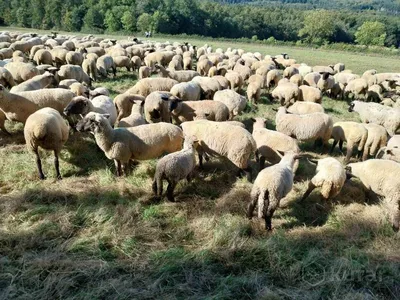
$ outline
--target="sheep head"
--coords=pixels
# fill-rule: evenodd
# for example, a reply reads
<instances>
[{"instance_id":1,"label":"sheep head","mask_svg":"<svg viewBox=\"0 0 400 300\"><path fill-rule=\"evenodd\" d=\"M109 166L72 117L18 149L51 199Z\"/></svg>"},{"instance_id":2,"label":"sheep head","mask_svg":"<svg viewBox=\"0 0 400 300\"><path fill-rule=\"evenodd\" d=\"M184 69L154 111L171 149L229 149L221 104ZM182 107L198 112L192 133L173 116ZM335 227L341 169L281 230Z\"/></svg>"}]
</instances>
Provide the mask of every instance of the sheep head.
<instances>
[{"instance_id":1,"label":"sheep head","mask_svg":"<svg viewBox=\"0 0 400 300\"><path fill-rule=\"evenodd\" d=\"M76 96L78 97L74 97L64 110L64 114L67 116L75 114L79 114L84 115L88 114L90 110L90 101L88 98L81 96Z\"/></svg>"},{"instance_id":2,"label":"sheep head","mask_svg":"<svg viewBox=\"0 0 400 300\"><path fill-rule=\"evenodd\" d=\"M111 116L108 114L101 114L93 112L90 112L81 120L77 123L76 129L80 132L91 132L96 133L106 126L110 126L108 119Z\"/></svg>"}]
</instances>

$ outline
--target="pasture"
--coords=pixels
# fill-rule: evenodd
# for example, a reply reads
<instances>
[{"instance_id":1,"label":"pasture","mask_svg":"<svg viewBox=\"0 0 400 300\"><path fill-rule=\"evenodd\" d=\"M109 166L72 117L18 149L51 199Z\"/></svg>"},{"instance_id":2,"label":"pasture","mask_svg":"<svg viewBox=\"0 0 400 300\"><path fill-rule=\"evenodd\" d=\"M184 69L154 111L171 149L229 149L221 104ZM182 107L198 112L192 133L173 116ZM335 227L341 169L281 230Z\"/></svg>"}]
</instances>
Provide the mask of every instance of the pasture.
<instances>
[{"instance_id":1,"label":"pasture","mask_svg":"<svg viewBox=\"0 0 400 300\"><path fill-rule=\"evenodd\" d=\"M252 185L244 179L235 177L235 168L223 160L211 159L190 183L181 182L176 189L176 203L153 201L151 186L157 160L140 162L129 177L116 178L114 165L97 146L91 134L72 133L61 154L59 166L64 180L56 182L53 164L53 154L41 151L43 168L48 180L38 181L34 156L26 150L22 124L7 122L6 127L13 135L9 137L0 132L0 299L228 299L400 299L400 235L393 232L384 210L379 203L366 202L361 184L354 179L346 183L340 195L330 202L322 202L316 190L304 203L298 203L315 171L315 166L302 159L296 175L294 188L276 212L272 221L274 232L265 232L263 220L255 218L250 222L246 217L246 210ZM314 65L341 62L357 73L374 68L381 72L399 71L400 67L398 58L296 48L272 47L263 45L184 39L189 42L200 46L206 43L215 47L232 47L274 55L285 52L299 61ZM111 77L95 82L94 86L103 86L109 89L112 97L125 91L137 81L136 73L118 70L116 79ZM258 109L249 105L237 119L243 121L251 132L250 117L262 116L268 119L268 128L274 128L275 112L271 109L279 106L263 97ZM358 115L348 112L347 102L323 97L323 107L335 120L358 120ZM314 151L311 143L301 143L301 149L311 157L318 158L328 156ZM336 148L333 156L343 162L343 157ZM253 157L252 164L254 178L258 167ZM183 39L167 37L171 41ZM161 42L167 38L156 38Z\"/></svg>"}]
</instances>

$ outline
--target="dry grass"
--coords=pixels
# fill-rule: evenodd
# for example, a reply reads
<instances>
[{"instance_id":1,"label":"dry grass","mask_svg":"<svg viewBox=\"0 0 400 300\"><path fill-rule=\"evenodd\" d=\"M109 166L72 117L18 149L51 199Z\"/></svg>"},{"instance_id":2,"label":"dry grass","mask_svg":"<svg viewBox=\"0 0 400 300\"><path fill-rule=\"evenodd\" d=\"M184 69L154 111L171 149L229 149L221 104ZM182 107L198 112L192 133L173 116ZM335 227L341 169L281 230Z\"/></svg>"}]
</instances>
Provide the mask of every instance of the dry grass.
<instances>
[{"instance_id":1,"label":"dry grass","mask_svg":"<svg viewBox=\"0 0 400 300\"><path fill-rule=\"evenodd\" d=\"M224 161L212 160L191 183L181 183L177 189L177 203L152 202L151 183L156 161L142 162L128 178L115 178L113 165L96 146L91 136L77 133L71 136L61 154L61 171L64 176L62 181L54 180L53 159L51 154L43 152L43 168L49 179L41 183L37 178L34 157L25 150L21 124L6 123L14 137L0 136L0 299L46 299L50 298L87 299L200 299L395 299L400 297L400 273L399 236L393 233L385 215L385 209L378 203L366 202L361 186L355 181L347 183L339 196L329 203L321 202L317 190L302 205L298 201L314 173L314 167L305 161L301 161L293 191L282 203L273 220L274 233L265 233L261 219L249 221L244 217L251 184L234 176L235 170ZM114 95L128 88L136 78L125 72L119 72L117 79L96 83L111 88ZM324 99L324 106L337 119L351 120L356 117L346 111L347 103ZM247 120L250 116L263 115L270 120L268 126L274 128L272 107L277 106L266 102L256 110L249 109L239 118L252 128ZM314 157L324 156L312 151L312 145L304 144L302 150Z\"/></svg>"}]
</instances>

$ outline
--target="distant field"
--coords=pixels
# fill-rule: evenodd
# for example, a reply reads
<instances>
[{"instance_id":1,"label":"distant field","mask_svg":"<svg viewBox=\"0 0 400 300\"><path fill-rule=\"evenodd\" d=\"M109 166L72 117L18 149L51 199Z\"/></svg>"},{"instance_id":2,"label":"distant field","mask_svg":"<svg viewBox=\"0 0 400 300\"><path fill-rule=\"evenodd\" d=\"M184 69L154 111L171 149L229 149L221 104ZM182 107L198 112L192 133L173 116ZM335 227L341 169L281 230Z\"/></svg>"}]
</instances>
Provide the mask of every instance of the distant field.
<instances>
[{"instance_id":1,"label":"distant field","mask_svg":"<svg viewBox=\"0 0 400 300\"><path fill-rule=\"evenodd\" d=\"M48 180L38 181L34 156L25 149L22 124L6 123L13 136L9 137L0 132L0 299L297 299L400 299L400 235L393 233L383 206L379 203L367 202L360 183L355 180L348 182L339 196L328 203L321 201L317 190L303 203L298 203L315 171L315 167L306 160L302 159L296 176L293 190L281 204L272 221L275 229L272 233L265 232L263 221L255 218L250 222L245 215L251 184L234 176L237 170L224 160L212 159L191 183L181 182L176 189L177 203L152 201L151 186L157 160L141 162L128 178L115 178L114 166L97 147L91 134L76 133L71 135L61 154L60 165L63 181L54 180L53 155L42 150L43 168ZM252 44L214 42L184 39L200 46L206 42L215 47L240 47L246 50L270 54L285 52L297 59L312 64L326 64L340 61L359 73L372 67L382 71L400 71L398 59L374 56L359 56L353 53L317 51L303 49L270 47ZM251 130L250 117L261 116L268 118L268 128L275 128L274 109L279 105L264 98L257 109L249 106L239 118ZM119 70L116 79L110 78L99 81L95 85L109 88L113 96L125 91L137 81L137 74ZM347 102L324 98L323 105L334 120L358 120L357 115L347 112ZM308 142L301 145L303 152L314 158L325 157ZM336 149L333 156L343 162L343 156ZM256 175L258 167L253 158L252 166Z\"/></svg>"}]
</instances>

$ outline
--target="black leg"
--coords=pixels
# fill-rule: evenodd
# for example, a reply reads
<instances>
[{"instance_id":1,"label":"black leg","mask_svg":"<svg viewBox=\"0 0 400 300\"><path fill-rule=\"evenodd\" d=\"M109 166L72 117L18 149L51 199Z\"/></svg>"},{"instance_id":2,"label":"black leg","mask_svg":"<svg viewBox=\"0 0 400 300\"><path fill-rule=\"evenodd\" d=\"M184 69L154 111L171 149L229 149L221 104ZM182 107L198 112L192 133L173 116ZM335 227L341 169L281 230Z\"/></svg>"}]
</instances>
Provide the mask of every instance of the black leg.
<instances>
[{"instance_id":1,"label":"black leg","mask_svg":"<svg viewBox=\"0 0 400 300\"><path fill-rule=\"evenodd\" d=\"M305 193L301 199L300 201L304 201L311 193L315 188L315 186L310 180L307 191Z\"/></svg>"},{"instance_id":2,"label":"black leg","mask_svg":"<svg viewBox=\"0 0 400 300\"><path fill-rule=\"evenodd\" d=\"M59 163L58 152L56 151L54 151L54 156L55 156L54 160L54 164L55 166L57 179L60 180L62 179L59 168Z\"/></svg>"},{"instance_id":3,"label":"black leg","mask_svg":"<svg viewBox=\"0 0 400 300\"><path fill-rule=\"evenodd\" d=\"M261 156L260 161L259 168L260 166L260 171L264 169L265 165L265 159L266 161L265 157Z\"/></svg>"},{"instance_id":4,"label":"black leg","mask_svg":"<svg viewBox=\"0 0 400 300\"><path fill-rule=\"evenodd\" d=\"M198 153L199 165L200 169L203 169L203 157L201 153Z\"/></svg>"},{"instance_id":5,"label":"black leg","mask_svg":"<svg viewBox=\"0 0 400 300\"><path fill-rule=\"evenodd\" d=\"M256 162L259 162L259 153L257 149L255 152L255 156Z\"/></svg>"},{"instance_id":6,"label":"black leg","mask_svg":"<svg viewBox=\"0 0 400 300\"><path fill-rule=\"evenodd\" d=\"M259 195L252 195L252 197L250 203L248 205L247 211L247 215L248 219L250 219L251 220L253 216L253 212L257 202L258 196Z\"/></svg>"},{"instance_id":7,"label":"black leg","mask_svg":"<svg viewBox=\"0 0 400 300\"><path fill-rule=\"evenodd\" d=\"M240 170L243 171L244 171L246 175L248 182L252 182L252 170L250 166L247 167L247 168Z\"/></svg>"},{"instance_id":8,"label":"black leg","mask_svg":"<svg viewBox=\"0 0 400 300\"><path fill-rule=\"evenodd\" d=\"M116 168L116 176L118 177L122 176L121 163L119 160L114 160Z\"/></svg>"},{"instance_id":9,"label":"black leg","mask_svg":"<svg viewBox=\"0 0 400 300\"><path fill-rule=\"evenodd\" d=\"M340 140L339 145L340 152L341 151L343 151L343 145L344 141L342 140Z\"/></svg>"},{"instance_id":10,"label":"black leg","mask_svg":"<svg viewBox=\"0 0 400 300\"><path fill-rule=\"evenodd\" d=\"M330 153L333 153L334 149L338 143L338 140L334 140L333 145L332 143L332 147Z\"/></svg>"},{"instance_id":11,"label":"black leg","mask_svg":"<svg viewBox=\"0 0 400 300\"><path fill-rule=\"evenodd\" d=\"M36 158L36 162L39 174L39 178L42 180L46 179L45 175L43 174L41 161L37 148L35 151Z\"/></svg>"},{"instance_id":12,"label":"black leg","mask_svg":"<svg viewBox=\"0 0 400 300\"><path fill-rule=\"evenodd\" d=\"M266 230L271 231L272 229L272 216L273 218L274 210L272 209L268 209L265 215L265 222Z\"/></svg>"},{"instance_id":13,"label":"black leg","mask_svg":"<svg viewBox=\"0 0 400 300\"><path fill-rule=\"evenodd\" d=\"M173 194L174 190L176 186L176 183L174 182L167 182L169 183L167 189L167 199L172 202L176 202L175 201Z\"/></svg>"}]
</instances>

